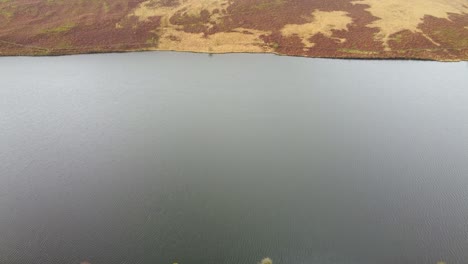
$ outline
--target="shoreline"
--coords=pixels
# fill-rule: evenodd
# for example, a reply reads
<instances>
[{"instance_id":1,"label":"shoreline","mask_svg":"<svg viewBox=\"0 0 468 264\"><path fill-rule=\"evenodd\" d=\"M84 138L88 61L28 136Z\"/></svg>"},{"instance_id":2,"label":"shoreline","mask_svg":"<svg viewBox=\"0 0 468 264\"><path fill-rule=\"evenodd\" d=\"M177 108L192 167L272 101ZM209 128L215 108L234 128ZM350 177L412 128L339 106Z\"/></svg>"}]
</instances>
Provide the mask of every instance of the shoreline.
<instances>
[{"instance_id":1,"label":"shoreline","mask_svg":"<svg viewBox=\"0 0 468 264\"><path fill-rule=\"evenodd\" d=\"M0 57L53 57L64 56L81 55L104 54L132 53L151 52L173 52L188 53L212 55L235 54L268 54L280 56L304 58L331 59L356 60L371 60L394 61L424 61L447 62L459 62L468 61L468 57L456 58L438 58L435 56L431 57L427 56L415 56L411 57L407 56L396 56L390 52L386 52L383 54L368 54L368 56L357 56L356 54L342 55L323 55L309 56L305 54L288 54L272 51L257 52L247 51L207 51L168 49L147 48L135 49L109 49L103 50L98 48L96 49L91 49L84 51L81 49L55 50L48 50L47 52L39 53L30 52L5 54L0 51ZM466 49L467 55L468 53L468 49Z\"/></svg>"}]
</instances>

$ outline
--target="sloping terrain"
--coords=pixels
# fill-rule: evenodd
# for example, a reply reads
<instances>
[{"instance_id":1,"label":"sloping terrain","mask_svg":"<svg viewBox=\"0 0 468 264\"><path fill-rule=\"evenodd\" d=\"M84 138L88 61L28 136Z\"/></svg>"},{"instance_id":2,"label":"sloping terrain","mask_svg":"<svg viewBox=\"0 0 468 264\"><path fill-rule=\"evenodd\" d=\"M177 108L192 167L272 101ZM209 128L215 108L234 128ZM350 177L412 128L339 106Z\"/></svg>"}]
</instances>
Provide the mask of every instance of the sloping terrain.
<instances>
[{"instance_id":1,"label":"sloping terrain","mask_svg":"<svg viewBox=\"0 0 468 264\"><path fill-rule=\"evenodd\" d=\"M170 50L214 53L235 52L270 52L280 54L313 57L426 59L455 61L468 59L468 0L255 0L0 0L0 55L48 55L101 52L147 50Z\"/></svg>"}]
</instances>

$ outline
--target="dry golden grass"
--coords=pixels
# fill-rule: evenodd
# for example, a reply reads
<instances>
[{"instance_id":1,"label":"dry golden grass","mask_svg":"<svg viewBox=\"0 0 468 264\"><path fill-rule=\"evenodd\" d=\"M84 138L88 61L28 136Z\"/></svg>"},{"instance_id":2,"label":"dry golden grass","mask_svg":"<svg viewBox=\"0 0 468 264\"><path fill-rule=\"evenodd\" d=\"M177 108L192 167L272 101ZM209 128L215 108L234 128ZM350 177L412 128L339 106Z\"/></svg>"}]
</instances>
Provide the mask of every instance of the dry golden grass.
<instances>
[{"instance_id":1,"label":"dry golden grass","mask_svg":"<svg viewBox=\"0 0 468 264\"><path fill-rule=\"evenodd\" d=\"M221 11L225 9L228 4L228 0L186 0L175 6L161 6L150 1L142 2L130 16L137 16L141 22L153 16L161 16L161 27L159 30L160 37L157 46L157 50L167 50L190 51L214 53L235 52L267 52L272 50L258 37L261 35L270 34L271 32L239 28L235 29L230 32L221 32L206 36L202 33L192 33L184 32L181 26L172 24L169 18L176 14L183 14L194 17L199 17L202 10L206 10L211 14L210 21L215 22L220 18ZM209 23L203 24L209 28L213 25ZM216 8L219 12L212 14Z\"/></svg>"},{"instance_id":2,"label":"dry golden grass","mask_svg":"<svg viewBox=\"0 0 468 264\"><path fill-rule=\"evenodd\" d=\"M384 41L387 49L389 49L387 44L391 35L399 32L405 30L422 33L418 28L425 15L448 19L448 13L454 13L459 14L468 13L468 4L466 0L394 0L390 1L386 0L357 0L352 3L359 4L365 4L370 6L367 10L374 16L380 18L368 26L370 27L379 28L380 31L376 38ZM425 35L430 41L435 42L426 35Z\"/></svg>"},{"instance_id":3,"label":"dry golden grass","mask_svg":"<svg viewBox=\"0 0 468 264\"><path fill-rule=\"evenodd\" d=\"M167 50L190 51L213 53L238 52L264 52L273 51L258 37L263 34L270 34L267 32L249 29L238 28L232 32L222 32L204 37L203 33L189 33L174 29L168 28L161 37L157 49L160 50ZM245 31L251 32L248 35Z\"/></svg>"},{"instance_id":4,"label":"dry golden grass","mask_svg":"<svg viewBox=\"0 0 468 264\"><path fill-rule=\"evenodd\" d=\"M454 61L468 59L468 0L235 0L88 0L42 0L24 1L0 0L0 55L51 55L96 52L147 50L166 50L214 53L239 52L273 52L279 54L315 57L373 58L410 58Z\"/></svg>"},{"instance_id":5,"label":"dry golden grass","mask_svg":"<svg viewBox=\"0 0 468 264\"><path fill-rule=\"evenodd\" d=\"M348 25L353 22L352 21L351 17L349 17L347 12L341 11L336 11L328 12L316 10L312 13L311 22L303 24L287 24L281 31L282 35L289 36L296 35L300 37L304 45L309 48L314 46L315 44L308 39L321 32L325 37L331 37L334 30L346 30ZM346 40L341 39L337 39L341 42Z\"/></svg>"},{"instance_id":6,"label":"dry golden grass","mask_svg":"<svg viewBox=\"0 0 468 264\"><path fill-rule=\"evenodd\" d=\"M211 13L216 9L220 11L224 10L228 4L228 0L181 0L180 4L173 6L163 6L158 4L159 1L149 0L140 4L130 15L137 16L141 20L145 20L150 17L155 16L170 17L179 12L192 16L199 16L202 10L206 10Z\"/></svg>"}]
</instances>

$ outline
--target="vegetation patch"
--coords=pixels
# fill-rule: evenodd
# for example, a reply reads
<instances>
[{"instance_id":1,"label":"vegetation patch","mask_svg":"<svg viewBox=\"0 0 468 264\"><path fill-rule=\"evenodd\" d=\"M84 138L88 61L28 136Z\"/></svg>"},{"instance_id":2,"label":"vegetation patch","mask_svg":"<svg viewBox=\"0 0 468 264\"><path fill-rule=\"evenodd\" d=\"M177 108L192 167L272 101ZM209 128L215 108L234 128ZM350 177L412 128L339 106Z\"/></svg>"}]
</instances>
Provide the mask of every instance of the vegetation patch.
<instances>
[{"instance_id":1,"label":"vegetation patch","mask_svg":"<svg viewBox=\"0 0 468 264\"><path fill-rule=\"evenodd\" d=\"M268 9L272 9L280 7L284 4L285 4L285 1L283 0L265 0L254 4L251 8L260 11Z\"/></svg>"},{"instance_id":2,"label":"vegetation patch","mask_svg":"<svg viewBox=\"0 0 468 264\"><path fill-rule=\"evenodd\" d=\"M46 29L42 32L46 33L50 33L54 34L67 32L76 26L76 24L72 22L70 22L63 25L52 28Z\"/></svg>"},{"instance_id":3,"label":"vegetation patch","mask_svg":"<svg viewBox=\"0 0 468 264\"><path fill-rule=\"evenodd\" d=\"M310 38L319 33L321 33L325 36L330 38L335 30L347 30L348 25L352 23L352 19L348 15L348 13L342 11L338 11L326 12L317 10L312 13L309 23L301 24L289 24L284 27L281 31L282 34L286 36L296 35L300 37L305 47L309 48L315 45L310 39ZM334 38L340 42L344 42L344 39Z\"/></svg>"},{"instance_id":4,"label":"vegetation patch","mask_svg":"<svg viewBox=\"0 0 468 264\"><path fill-rule=\"evenodd\" d=\"M359 4L365 4L369 6L367 10L378 19L367 26L379 29L379 32L376 36L376 38L383 41L387 50L390 50L388 43L391 35L404 30L408 30L414 32L421 32L418 27L426 16L448 19L449 14L452 13L459 14L468 13L468 8L466 5L466 0L414 0L410 1L406 0L357 0L352 3Z\"/></svg>"},{"instance_id":5,"label":"vegetation patch","mask_svg":"<svg viewBox=\"0 0 468 264\"><path fill-rule=\"evenodd\" d=\"M374 55L379 53L374 51L359 50L355 49L351 49L341 48L342 49L338 49L338 51L351 54L366 55Z\"/></svg>"},{"instance_id":6,"label":"vegetation patch","mask_svg":"<svg viewBox=\"0 0 468 264\"><path fill-rule=\"evenodd\" d=\"M0 55L48 55L119 51L152 50L175 50L213 53L234 52L273 52L279 54L314 57L395 58L410 58L444 60L468 60L468 7L467 0L307 0L74 0L40 0L26 1L0 0Z\"/></svg>"}]
</instances>

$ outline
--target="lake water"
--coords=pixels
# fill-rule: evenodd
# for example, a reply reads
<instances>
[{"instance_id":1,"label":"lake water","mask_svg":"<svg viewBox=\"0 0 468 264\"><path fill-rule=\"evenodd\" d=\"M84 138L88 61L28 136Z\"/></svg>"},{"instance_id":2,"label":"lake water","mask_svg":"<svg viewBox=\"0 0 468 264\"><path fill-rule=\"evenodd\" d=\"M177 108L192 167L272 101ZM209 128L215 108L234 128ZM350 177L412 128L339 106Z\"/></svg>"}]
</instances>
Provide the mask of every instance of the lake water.
<instances>
[{"instance_id":1,"label":"lake water","mask_svg":"<svg viewBox=\"0 0 468 264\"><path fill-rule=\"evenodd\" d=\"M254 264L264 257L271 257L275 264L435 264L440 260L450 264L468 264L468 64L408 61L356 61L313 59L247 54L215 55L161 52L31 58L0 57L0 264L34 264L77 263L86 259L93 264Z\"/></svg>"}]
</instances>

